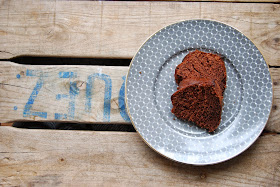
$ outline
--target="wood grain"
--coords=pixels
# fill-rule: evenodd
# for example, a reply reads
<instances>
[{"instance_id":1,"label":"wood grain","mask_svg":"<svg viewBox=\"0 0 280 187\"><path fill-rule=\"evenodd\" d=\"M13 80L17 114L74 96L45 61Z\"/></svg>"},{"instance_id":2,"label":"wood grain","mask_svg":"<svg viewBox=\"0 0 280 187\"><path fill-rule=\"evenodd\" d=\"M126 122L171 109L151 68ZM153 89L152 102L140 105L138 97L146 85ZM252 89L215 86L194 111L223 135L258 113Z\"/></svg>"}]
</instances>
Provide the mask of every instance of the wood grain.
<instances>
[{"instance_id":1,"label":"wood grain","mask_svg":"<svg viewBox=\"0 0 280 187\"><path fill-rule=\"evenodd\" d=\"M120 90L124 83L123 77L125 76L128 70L128 67L107 66L43 66L21 65L9 62L0 62L0 118L2 123L14 121L22 121L26 120L37 121L62 121L96 123L108 122L109 123L119 123L130 124L130 122L125 120L120 113L121 108L126 106L119 104ZM280 68L270 68L271 75L273 80L274 88L274 94L273 105L270 117L266 126L266 130L273 132L280 132L280 108ZM89 113L86 111L87 95L87 85L89 80L89 76L96 73L102 73L108 75L112 81L112 91L110 105L110 121L104 120L104 106L105 84L103 80L96 79L92 83L93 89L92 87L91 102L92 108ZM34 90L39 77L30 77L26 75L27 70L35 70L44 72L47 77L45 77L44 84L35 99L31 111L44 112L48 114L46 118L34 115L24 116L24 112L31 94ZM71 111L70 98L57 99L57 94L62 94L69 95L70 85L70 81L77 84L78 94L75 100L74 115L72 119L68 117L59 119L55 118L55 113L61 113L72 116L68 111ZM72 72L78 76L72 79L66 78L58 78L59 72ZM20 74L20 78L16 77ZM15 106L17 107L15 111Z\"/></svg>"},{"instance_id":2,"label":"wood grain","mask_svg":"<svg viewBox=\"0 0 280 187\"><path fill-rule=\"evenodd\" d=\"M40 186L44 185L48 186L67 185L76 186L83 185L124 186L139 185L143 186L147 185L152 186L181 186L185 185L200 186L280 186L280 135L270 135L262 136L246 151L239 156L223 163L210 166L196 166L180 164L169 160L161 156L148 147L141 139L137 133L113 132L53 131L55 130L24 130L11 127L0 127L0 185L15 186L19 185L26 186Z\"/></svg>"},{"instance_id":3,"label":"wood grain","mask_svg":"<svg viewBox=\"0 0 280 187\"><path fill-rule=\"evenodd\" d=\"M266 130L273 132L276 132L280 133L280 68L270 68L270 71L273 82L273 90L274 94L273 101L273 105L271 111L270 118L269 116L268 122L266 126Z\"/></svg>"},{"instance_id":4,"label":"wood grain","mask_svg":"<svg viewBox=\"0 0 280 187\"><path fill-rule=\"evenodd\" d=\"M253 41L263 54L270 65L280 65L280 53L278 52L280 48L280 4L274 4L231 3L193 2L102 2L80 1L35 1L31 0L23 1L2 1L0 8L0 59L6 59L21 55L31 55L93 57L132 58L140 46L149 36L165 26L179 21L191 19L210 19L224 22L236 28L245 34Z\"/></svg>"},{"instance_id":5,"label":"wood grain","mask_svg":"<svg viewBox=\"0 0 280 187\"><path fill-rule=\"evenodd\" d=\"M0 62L0 122L3 123L11 121L23 120L44 121L56 120L63 121L99 123L122 123L124 124L131 123L121 116L122 113L125 108L124 103L124 80L129 67L105 66L40 66L20 65L9 62ZM42 79L39 84L40 75ZM74 78L69 78L70 74ZM34 76L29 75L33 72ZM62 75L63 71L67 73ZM43 112L45 115L39 115ZM62 78L58 76L65 76ZM105 79L101 77L106 76Z\"/></svg>"},{"instance_id":6,"label":"wood grain","mask_svg":"<svg viewBox=\"0 0 280 187\"><path fill-rule=\"evenodd\" d=\"M0 186L129 186L133 185L150 186L280 186L280 134L261 136L249 149L239 156L226 162L216 165L200 167L176 163L165 158L152 151L140 138L136 133L110 132L61 131L49 130L26 130L0 126ZM268 64L274 66L280 66L280 5L276 4L184 2L102 2L80 1L32 1L0 0L0 59L7 59L21 55L117 58L132 58L143 42L153 33L169 24L188 19L210 19L224 22L238 29L250 38L262 52ZM127 67L58 66L23 66L0 62L0 118L9 121L16 119L24 120L23 111L29 97L36 84L38 77L26 77L26 70L34 68L46 71L50 76L46 80L32 107L33 111L47 111L49 119L53 121L55 112L69 114L69 98L56 100L57 94L68 94L70 89L70 78L60 79L58 75L60 71L78 72L77 77L71 81L81 85L80 92L76 99L74 122L104 122L102 102L91 106L98 107L89 114L84 112L85 100L85 83L89 74L108 71L112 81L112 98L118 99L119 89L123 82L120 78L126 73ZM273 132L280 132L280 69L270 68L274 83L274 98L272 110L266 129ZM124 122L120 114L120 109L117 102L111 102L111 122ZM104 91L104 82L95 80L96 87ZM28 120L45 120L35 116L28 116ZM99 92L94 95L104 100L104 92ZM253 0L258 2L262 1L279 2L279 0ZM116 77L114 73L116 69L120 72ZM252 2L249 0L239 0L243 2Z\"/></svg>"}]
</instances>

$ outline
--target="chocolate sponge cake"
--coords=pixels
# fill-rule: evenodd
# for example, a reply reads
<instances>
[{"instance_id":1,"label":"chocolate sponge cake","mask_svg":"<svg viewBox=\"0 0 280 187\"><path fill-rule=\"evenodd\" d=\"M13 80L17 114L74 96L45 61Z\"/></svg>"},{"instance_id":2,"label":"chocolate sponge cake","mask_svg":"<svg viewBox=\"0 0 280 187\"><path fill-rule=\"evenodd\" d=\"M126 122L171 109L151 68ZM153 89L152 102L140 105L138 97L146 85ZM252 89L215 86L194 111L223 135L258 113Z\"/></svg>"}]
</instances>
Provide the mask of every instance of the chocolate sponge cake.
<instances>
[{"instance_id":1,"label":"chocolate sponge cake","mask_svg":"<svg viewBox=\"0 0 280 187\"><path fill-rule=\"evenodd\" d=\"M177 90L178 90L187 86L195 84L201 84L203 83L212 84L213 86L214 91L218 94L217 95L221 100L222 102L223 98L223 95L222 90L219 85L217 81L212 79L198 78L193 79L189 78L190 79L184 79L180 82L178 88L177 86Z\"/></svg>"},{"instance_id":2,"label":"chocolate sponge cake","mask_svg":"<svg viewBox=\"0 0 280 187\"><path fill-rule=\"evenodd\" d=\"M197 50L190 53L184 58L182 63L177 66L175 72L175 80L178 85L177 91L171 96L171 100L173 105L171 112L178 118L192 122L201 127L206 129L210 132L213 132L219 125L221 120L221 116L223 103L223 94L226 87L226 70L225 65L221 57L217 55L203 52Z\"/></svg>"},{"instance_id":3,"label":"chocolate sponge cake","mask_svg":"<svg viewBox=\"0 0 280 187\"><path fill-rule=\"evenodd\" d=\"M213 132L219 125L221 119L222 105L222 99L217 91L217 88L212 80L205 80L199 79L201 80L195 80L191 83L187 84L187 86L183 86L174 93L171 97L172 102L173 106L172 111L178 118L192 122L201 127L206 129L210 132Z\"/></svg>"},{"instance_id":4,"label":"chocolate sponge cake","mask_svg":"<svg viewBox=\"0 0 280 187\"><path fill-rule=\"evenodd\" d=\"M191 79L198 78L203 78L216 80L218 83L223 93L226 87L226 70L224 62L220 56L214 54L202 52L202 51L197 50L193 52L191 52L183 59L182 63L177 66L175 70L175 79L177 84L178 84L184 79L193 78Z\"/></svg>"}]
</instances>

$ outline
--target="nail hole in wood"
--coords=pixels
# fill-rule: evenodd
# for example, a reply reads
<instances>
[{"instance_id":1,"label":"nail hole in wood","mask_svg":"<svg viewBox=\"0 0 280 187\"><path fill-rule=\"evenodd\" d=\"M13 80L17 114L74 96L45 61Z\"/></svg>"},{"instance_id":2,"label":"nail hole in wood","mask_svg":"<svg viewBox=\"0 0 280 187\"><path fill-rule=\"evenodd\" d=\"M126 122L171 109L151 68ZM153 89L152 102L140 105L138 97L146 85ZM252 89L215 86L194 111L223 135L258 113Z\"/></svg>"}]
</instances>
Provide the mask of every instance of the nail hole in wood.
<instances>
[{"instance_id":1,"label":"nail hole in wood","mask_svg":"<svg viewBox=\"0 0 280 187\"><path fill-rule=\"evenodd\" d=\"M207 177L205 173L201 173L200 176L201 179L205 179Z\"/></svg>"}]
</instances>

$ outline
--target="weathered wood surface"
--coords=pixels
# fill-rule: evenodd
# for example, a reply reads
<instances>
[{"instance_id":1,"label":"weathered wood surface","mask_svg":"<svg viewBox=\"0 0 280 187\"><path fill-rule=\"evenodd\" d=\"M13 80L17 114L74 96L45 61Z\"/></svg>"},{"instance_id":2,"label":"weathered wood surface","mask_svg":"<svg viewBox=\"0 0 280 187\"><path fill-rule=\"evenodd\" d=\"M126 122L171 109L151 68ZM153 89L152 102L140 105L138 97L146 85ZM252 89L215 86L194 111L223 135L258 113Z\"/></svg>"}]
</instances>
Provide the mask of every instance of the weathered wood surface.
<instances>
[{"instance_id":1,"label":"weathered wood surface","mask_svg":"<svg viewBox=\"0 0 280 187\"><path fill-rule=\"evenodd\" d=\"M2 0L0 3L0 59L5 59L21 55L39 55L97 57L130 58L135 54L137 50L141 45L149 36L165 26L179 21L191 19L211 19L224 22L238 29L250 38L261 51L270 65L279 65L280 57L280 4L227 3L197 2L103 2L81 1L34 1L32 0L20 1L13 0L9 1Z\"/></svg>"},{"instance_id":2,"label":"weathered wood surface","mask_svg":"<svg viewBox=\"0 0 280 187\"><path fill-rule=\"evenodd\" d=\"M211 166L198 167L176 163L157 154L147 146L136 133L120 132L94 132L72 131L38 130L27 130L0 126L0 186L62 186L91 186L95 185L114 186L142 185L169 186L280 186L280 135L275 133L266 133L262 136L246 151L239 156L223 163ZM280 66L280 4L180 2L102 2L80 1L35 1L31 0L21 1L10 1L0 0L0 59L7 59L21 55L94 57L117 58L131 58L143 42L153 33L169 24L183 20L200 18L221 21L236 28L252 39L263 54L269 65ZM59 66L59 70L53 66L17 66L0 62L0 118L11 120L14 116L24 120L23 111L37 82L40 77L26 76L27 68L45 69L51 77L46 78L48 84L44 83L38 94L28 114L43 114L30 112L48 112L48 116L55 120L55 113L63 114L61 120L68 120L72 113L68 109L71 99L64 95L59 98L58 94L70 95L70 87L77 88L71 82L81 86L79 94L75 96L76 101L74 121L89 120L104 122L104 103L100 102L98 110L92 110L91 116L85 112L86 94L84 84L79 84L88 80L88 76L97 72L105 71L106 67L83 66L77 70L76 66ZM265 130L280 133L280 69L270 68L274 84L274 100L271 114ZM117 99L123 81L120 75L126 73L128 67L120 67L121 72L116 79L113 74L108 73L112 80L112 98ZM115 112L111 112L110 121L124 122L117 102L111 102L111 109L115 107ZM59 72L77 72L77 76L70 80L71 74L62 74L64 78L59 78ZM104 90L105 84L97 78L93 84ZM104 99L104 92L99 92L91 98L98 96ZM29 115L27 119L40 120L40 118ZM268 0L253 0L258 2ZM83 74L78 74L81 68Z\"/></svg>"},{"instance_id":3,"label":"weathered wood surface","mask_svg":"<svg viewBox=\"0 0 280 187\"><path fill-rule=\"evenodd\" d=\"M126 113L124 101L125 77L129 67L105 66L42 66L20 65L14 63L1 61L0 64L0 122L3 123L13 121L25 120L42 121L54 121L56 120L63 121L99 123L103 122L108 123L131 123Z\"/></svg>"},{"instance_id":4,"label":"weathered wood surface","mask_svg":"<svg viewBox=\"0 0 280 187\"><path fill-rule=\"evenodd\" d=\"M0 66L0 122L5 123L11 121L20 121L24 120L41 121L69 121L99 123L105 122L114 123L125 123L130 124L128 117L125 111L124 100L124 83L125 76L129 67L103 66L42 66L20 65L14 63L1 61ZM268 122L266 126L266 130L274 132L280 132L280 115L279 111L280 103L280 92L279 88L280 82L280 69L276 68L270 68L272 77L274 84L274 97L272 111ZM35 76L30 76L32 72ZM35 95L34 91L39 91ZM33 97L33 103L30 102ZM40 76L42 80L40 83Z\"/></svg>"},{"instance_id":5,"label":"weathered wood surface","mask_svg":"<svg viewBox=\"0 0 280 187\"><path fill-rule=\"evenodd\" d=\"M136 133L114 132L108 132L37 130L24 130L11 127L1 127L0 136L0 185L15 186L21 185L24 186L43 186L41 185L52 186L60 185L69 186L94 185L113 186L133 186L137 185L146 186L181 186L185 185L208 186L280 186L280 135L269 135L261 136L253 146L239 156L226 162L210 166L195 166L180 164L169 160L161 156L149 148Z\"/></svg>"},{"instance_id":6,"label":"weathered wood surface","mask_svg":"<svg viewBox=\"0 0 280 187\"><path fill-rule=\"evenodd\" d=\"M280 133L280 68L270 68L270 71L273 82L273 101L273 105L271 111L270 118L269 116L268 122L266 126L266 130L273 132L277 132Z\"/></svg>"}]
</instances>

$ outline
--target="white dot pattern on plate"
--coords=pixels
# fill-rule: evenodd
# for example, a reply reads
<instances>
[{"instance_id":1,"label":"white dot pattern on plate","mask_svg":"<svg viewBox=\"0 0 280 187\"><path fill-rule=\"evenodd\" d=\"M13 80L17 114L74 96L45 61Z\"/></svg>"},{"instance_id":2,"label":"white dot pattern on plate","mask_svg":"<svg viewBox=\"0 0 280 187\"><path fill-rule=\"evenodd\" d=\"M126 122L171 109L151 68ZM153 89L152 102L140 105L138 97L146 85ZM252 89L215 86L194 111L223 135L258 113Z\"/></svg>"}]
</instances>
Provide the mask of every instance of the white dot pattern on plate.
<instances>
[{"instance_id":1,"label":"white dot pattern on plate","mask_svg":"<svg viewBox=\"0 0 280 187\"><path fill-rule=\"evenodd\" d=\"M217 163L236 156L250 146L260 134L264 127L268 118L272 104L272 83L268 68L260 52L250 40L240 32L229 26L218 22L206 20L191 20L174 24L166 27L161 30L148 39L135 56L132 62L127 76L126 89L127 106L132 122L139 133L151 147L163 155L171 159L184 163L203 165ZM174 74L176 66L181 63L184 56L195 49L207 52L215 53L223 57L227 71L227 87L224 94L224 103L221 123L218 129L213 133L208 133L207 131L189 123L175 118L171 111L172 105L170 97L176 90L177 86L174 79Z\"/></svg>"}]
</instances>

